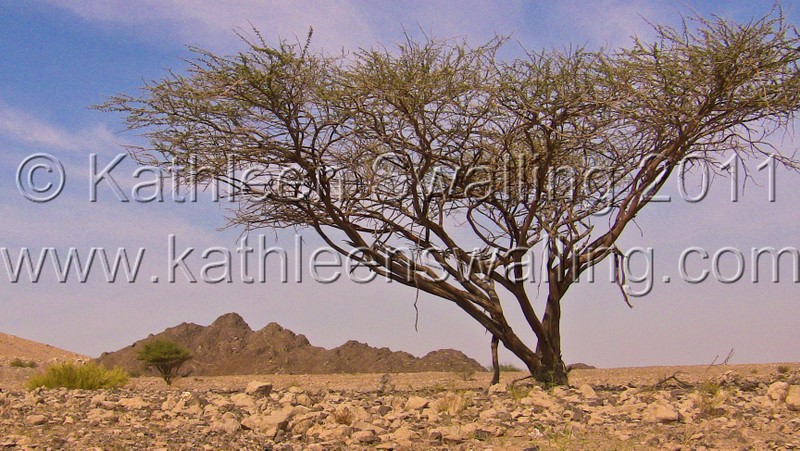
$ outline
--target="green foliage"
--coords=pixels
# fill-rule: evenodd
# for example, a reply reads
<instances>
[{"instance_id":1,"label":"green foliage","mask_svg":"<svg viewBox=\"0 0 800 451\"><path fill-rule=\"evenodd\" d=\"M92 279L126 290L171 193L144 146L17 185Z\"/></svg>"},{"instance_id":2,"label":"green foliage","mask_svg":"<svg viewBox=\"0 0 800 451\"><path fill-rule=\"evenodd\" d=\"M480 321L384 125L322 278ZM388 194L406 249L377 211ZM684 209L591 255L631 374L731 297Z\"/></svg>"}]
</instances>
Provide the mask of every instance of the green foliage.
<instances>
[{"instance_id":1,"label":"green foliage","mask_svg":"<svg viewBox=\"0 0 800 451\"><path fill-rule=\"evenodd\" d=\"M20 368L35 368L38 366L36 362L32 360L28 361L23 360L19 358L15 358L9 362L9 366L11 367Z\"/></svg>"},{"instance_id":2,"label":"green foliage","mask_svg":"<svg viewBox=\"0 0 800 451\"><path fill-rule=\"evenodd\" d=\"M537 296L520 283L518 257L535 248L558 249L557 257L546 259L548 309L559 309L564 295L586 270L608 258L619 258L616 240L685 164L720 175L732 152L743 159L769 158L789 169L800 170L800 157L770 145L768 138L787 129L800 111L800 36L777 8L742 25L717 18L694 17L679 29L655 25L654 37L617 50L572 47L567 51L543 51L504 61L499 55L506 40L498 37L476 48L457 41L407 40L395 49L362 49L333 56L285 41L272 46L259 35L235 55L223 56L198 49L187 75L173 74L145 85L138 96L118 95L97 108L125 114L128 129L142 131L147 143L130 149L137 161L171 170L178 164L189 170L180 182L194 187L222 181L238 194L238 207L231 210L230 223L250 230L310 227L339 252L382 276L457 304L530 368L540 368L534 378L547 384L567 384L561 353L560 316L535 310ZM498 300L506 295L522 308L526 322L522 335L513 329ZM290 169L290 180L264 185L264 180ZM247 176L230 178L231 161ZM525 344L517 336L534 333L537 341Z\"/></svg>"},{"instance_id":3,"label":"green foliage","mask_svg":"<svg viewBox=\"0 0 800 451\"><path fill-rule=\"evenodd\" d=\"M506 363L504 364L500 364L499 367L501 372L518 372L523 371L522 369L512 364Z\"/></svg>"},{"instance_id":4,"label":"green foliage","mask_svg":"<svg viewBox=\"0 0 800 451\"><path fill-rule=\"evenodd\" d=\"M514 400L514 401L518 401L523 398L527 397L531 393L532 387L526 385L520 384L512 384L508 386L507 392L510 398Z\"/></svg>"},{"instance_id":5,"label":"green foliage","mask_svg":"<svg viewBox=\"0 0 800 451\"><path fill-rule=\"evenodd\" d=\"M463 381L467 381L474 380L475 371L473 370L464 370L457 372L458 377Z\"/></svg>"},{"instance_id":6,"label":"green foliage","mask_svg":"<svg viewBox=\"0 0 800 451\"><path fill-rule=\"evenodd\" d=\"M702 413L707 416L720 416L723 412L721 408L727 398L727 395L719 382L707 378L698 385L695 397L695 403Z\"/></svg>"},{"instance_id":7,"label":"green foliage","mask_svg":"<svg viewBox=\"0 0 800 451\"><path fill-rule=\"evenodd\" d=\"M192 358L191 352L187 349L169 340L161 339L158 339L145 343L137 355L137 359L143 362L147 368L151 368L157 371L165 381L167 385L171 385L173 380L177 377L178 371L183 364Z\"/></svg>"},{"instance_id":8,"label":"green foliage","mask_svg":"<svg viewBox=\"0 0 800 451\"><path fill-rule=\"evenodd\" d=\"M56 388L79 389L89 390L119 388L125 385L130 377L123 369L117 367L109 370L105 366L94 363L78 364L67 362L48 367L44 373L35 375L29 379L27 386L31 389L42 387L51 389Z\"/></svg>"}]
</instances>

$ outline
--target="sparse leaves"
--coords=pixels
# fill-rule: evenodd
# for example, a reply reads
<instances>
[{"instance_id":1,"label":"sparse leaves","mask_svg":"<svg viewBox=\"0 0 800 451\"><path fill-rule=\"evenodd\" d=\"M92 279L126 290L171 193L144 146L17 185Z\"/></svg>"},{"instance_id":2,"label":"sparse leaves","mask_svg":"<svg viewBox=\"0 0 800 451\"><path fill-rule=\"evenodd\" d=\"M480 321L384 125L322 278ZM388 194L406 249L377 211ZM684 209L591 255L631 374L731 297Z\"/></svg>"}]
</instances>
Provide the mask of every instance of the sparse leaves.
<instances>
[{"instance_id":1,"label":"sparse leaves","mask_svg":"<svg viewBox=\"0 0 800 451\"><path fill-rule=\"evenodd\" d=\"M455 303L501 341L544 382L566 383L560 340L560 302L571 285L589 268L618 251L615 243L625 228L656 195L682 160L716 169L730 151L745 157L777 152L764 139L788 125L800 106L800 41L795 30L777 11L744 24L697 17L680 29L658 26L654 42L635 41L629 49L544 51L508 61L498 58L502 37L475 48L460 42L410 39L393 50L362 50L336 58L309 51L307 43L269 45L260 38L238 54L226 57L199 50L186 76L177 74L147 85L143 97L118 96L100 108L127 113L128 127L143 130L150 146L131 149L141 161L187 168L182 180L189 185L221 181L238 203L230 220L249 229L307 227L323 238L328 245L381 275ZM522 259L535 246L545 249L543 260L548 279L544 312L533 309L535 296L524 283ZM516 304L538 341L535 347L523 342L511 327L500 300L503 292ZM792 169L800 167L796 156L777 153L775 160Z\"/></svg>"},{"instance_id":2,"label":"sparse leaves","mask_svg":"<svg viewBox=\"0 0 800 451\"><path fill-rule=\"evenodd\" d=\"M156 370L169 386L177 376L180 367L186 362L192 358L191 352L174 342L163 339L156 339L143 344L141 349L137 355L137 359L143 362L145 366Z\"/></svg>"}]
</instances>

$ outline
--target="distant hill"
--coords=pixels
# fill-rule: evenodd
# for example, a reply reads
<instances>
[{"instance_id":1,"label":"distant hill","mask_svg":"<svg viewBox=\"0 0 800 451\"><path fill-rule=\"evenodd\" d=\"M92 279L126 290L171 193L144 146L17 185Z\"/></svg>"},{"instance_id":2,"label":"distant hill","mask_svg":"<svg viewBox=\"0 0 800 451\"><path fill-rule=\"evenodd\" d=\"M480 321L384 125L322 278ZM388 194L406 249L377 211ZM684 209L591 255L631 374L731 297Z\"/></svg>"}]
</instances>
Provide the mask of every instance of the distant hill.
<instances>
[{"instance_id":1,"label":"distant hill","mask_svg":"<svg viewBox=\"0 0 800 451\"><path fill-rule=\"evenodd\" d=\"M208 326L184 323L138 341L129 346L114 352L102 354L97 360L108 366L118 365L131 371L142 372L142 364L135 358L143 343L158 338L168 339L178 343L192 351L194 358L186 364L186 372L195 375L272 374L374 373L440 371L481 371L481 365L461 352L449 349L433 351L420 359L408 353L393 351L387 348L376 348L353 340L331 350L311 345L305 336L297 334L274 323L270 323L261 330L253 331L240 315L230 312L220 317Z\"/></svg>"},{"instance_id":2,"label":"distant hill","mask_svg":"<svg viewBox=\"0 0 800 451\"><path fill-rule=\"evenodd\" d=\"M88 357L49 345L33 341L7 334L0 333L0 363L5 363L16 358L28 361L32 360L40 364L55 361L62 361L80 359L88 359Z\"/></svg>"}]
</instances>

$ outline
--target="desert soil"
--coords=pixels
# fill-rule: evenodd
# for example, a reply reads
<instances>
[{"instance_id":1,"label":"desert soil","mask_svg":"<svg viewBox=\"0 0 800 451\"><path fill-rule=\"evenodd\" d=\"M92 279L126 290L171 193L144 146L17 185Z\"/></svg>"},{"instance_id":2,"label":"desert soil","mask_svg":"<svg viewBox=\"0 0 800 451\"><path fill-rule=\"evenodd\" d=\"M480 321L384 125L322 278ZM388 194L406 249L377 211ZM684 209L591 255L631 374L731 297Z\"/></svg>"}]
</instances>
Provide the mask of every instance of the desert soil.
<instances>
[{"instance_id":1,"label":"desert soil","mask_svg":"<svg viewBox=\"0 0 800 451\"><path fill-rule=\"evenodd\" d=\"M340 374L332 375L272 375L189 377L177 380L171 388L155 377L132 378L125 388L105 391L25 390L24 381L40 369L12 368L0 356L0 447L11 449L273 449L277 450L326 449L507 449L518 450L581 449L686 449L800 449L800 364L736 365L577 370L570 374L571 387L546 388L524 381L513 383L523 373L504 373L501 384L488 389L489 373Z\"/></svg>"}]
</instances>

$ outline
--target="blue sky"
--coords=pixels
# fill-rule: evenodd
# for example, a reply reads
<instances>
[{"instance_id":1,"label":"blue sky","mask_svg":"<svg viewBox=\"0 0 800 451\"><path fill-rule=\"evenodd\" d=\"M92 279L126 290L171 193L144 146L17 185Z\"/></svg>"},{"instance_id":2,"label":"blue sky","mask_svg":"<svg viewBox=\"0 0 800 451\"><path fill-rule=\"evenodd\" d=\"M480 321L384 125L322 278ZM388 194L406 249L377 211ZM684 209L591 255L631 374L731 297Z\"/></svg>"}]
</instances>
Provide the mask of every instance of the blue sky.
<instances>
[{"instance_id":1,"label":"blue sky","mask_svg":"<svg viewBox=\"0 0 800 451\"><path fill-rule=\"evenodd\" d=\"M169 68L182 72L188 44L227 54L242 48L234 32L256 26L268 40L301 37L313 26L315 48L328 52L395 43L407 32L419 36L422 32L443 38L460 37L477 44L497 34L510 35L509 56L521 49L562 48L572 44L624 46L632 33L646 38L653 34L647 21L674 24L692 11L744 21L769 11L773 2L622 1L510 2L492 6L487 2L298 2L82 1L0 1L0 199L0 245L14 257L24 246L37 254L43 247L88 249L94 247L148 249L142 272L148 274L133 284L98 281L57 283L49 266L39 283L11 283L0 266L0 331L94 355L124 346L139 338L184 321L207 324L221 314L236 310L256 329L273 320L306 336L315 344L332 348L351 338L420 355L437 348L454 347L487 364L489 336L457 308L425 295L420 300L420 331L414 331L414 291L393 285L340 283L301 283L228 284L152 283L150 274L164 274L168 235L176 234L179 248L235 247L241 230L225 229L224 206L201 196L200 202L148 204L120 201L105 183L98 185L99 202L89 202L89 155L94 153L103 167L139 137L122 131L121 117L88 108L114 94L136 91L145 80L162 78ZM650 206L636 226L626 231L621 244L654 248L656 283L650 295L634 299L635 309L626 308L616 287L607 283L582 284L570 290L564 305L564 358L606 367L709 362L735 348L733 362L800 361L800 290L787 263L779 283L750 282L689 284L678 280L677 262L682 251L695 245L713 252L729 246L744 251L747 272L751 271L750 248L800 246L799 176L778 170L776 203L767 202L766 171L754 171L741 202L730 203L728 180L715 180L708 200L695 204L678 201ZM17 167L28 155L44 152L62 162L66 176L64 191L52 202L33 203L20 194L16 181ZM125 190L133 186L135 165L127 158L114 173ZM270 244L294 248L293 233L265 231ZM784 6L787 17L797 24L800 12L788 1ZM791 152L800 142L789 134L778 145ZM305 234L309 249L319 242ZM680 197L674 182L668 193ZM598 275L607 271L607 265L600 264ZM500 359L513 362L509 353Z\"/></svg>"}]
</instances>

